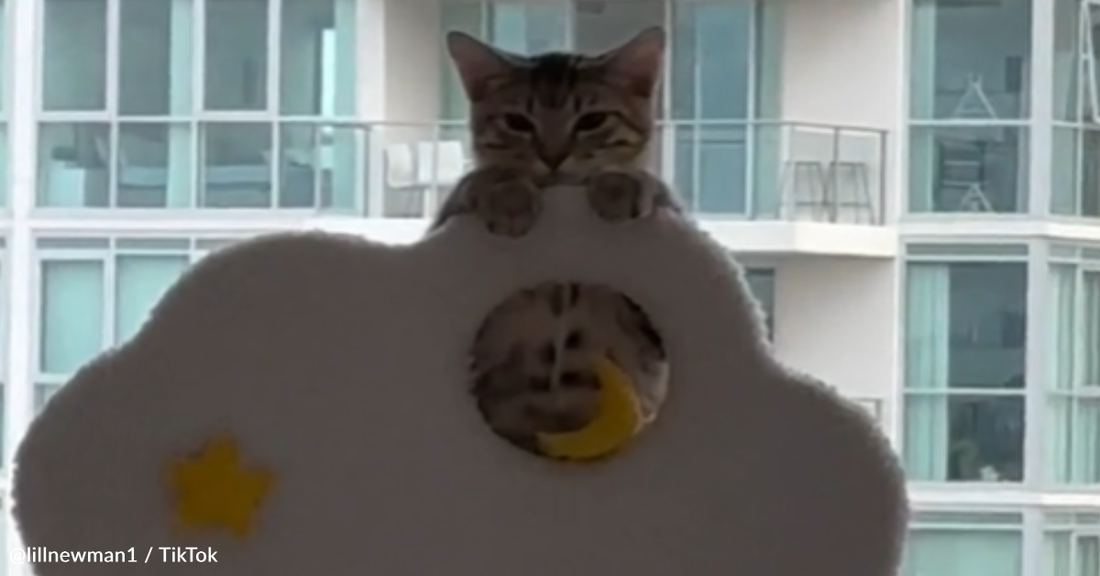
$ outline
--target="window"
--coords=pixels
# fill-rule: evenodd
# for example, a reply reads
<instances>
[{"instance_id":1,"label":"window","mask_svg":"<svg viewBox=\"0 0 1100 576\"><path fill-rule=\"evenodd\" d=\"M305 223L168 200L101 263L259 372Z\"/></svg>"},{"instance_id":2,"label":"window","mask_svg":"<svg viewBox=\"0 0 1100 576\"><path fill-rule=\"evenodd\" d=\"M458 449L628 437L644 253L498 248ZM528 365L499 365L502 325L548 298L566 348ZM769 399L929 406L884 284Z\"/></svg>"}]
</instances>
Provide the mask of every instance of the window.
<instances>
[{"instance_id":1,"label":"window","mask_svg":"<svg viewBox=\"0 0 1100 576\"><path fill-rule=\"evenodd\" d=\"M910 187L909 210L913 212L962 212L1015 213L1028 211L1026 119L1029 115L1031 31L1031 0L915 0L912 13L910 97L911 103Z\"/></svg>"},{"instance_id":2,"label":"window","mask_svg":"<svg viewBox=\"0 0 1100 576\"><path fill-rule=\"evenodd\" d=\"M1012 213L1027 211L1027 152L1026 129L1018 126L938 125L911 125L910 130L910 188L909 209L913 212L941 212Z\"/></svg>"},{"instance_id":3,"label":"window","mask_svg":"<svg viewBox=\"0 0 1100 576\"><path fill-rule=\"evenodd\" d=\"M1052 477L1048 479L1060 484L1100 485L1100 265L1059 264L1050 266L1051 313L1048 343L1050 375L1045 379L1047 386L1047 421L1046 426L1048 467Z\"/></svg>"},{"instance_id":4,"label":"window","mask_svg":"<svg viewBox=\"0 0 1100 576\"><path fill-rule=\"evenodd\" d=\"M1022 576L1022 515L1009 513L968 513L916 512L914 516L900 576Z\"/></svg>"},{"instance_id":5,"label":"window","mask_svg":"<svg viewBox=\"0 0 1100 576\"><path fill-rule=\"evenodd\" d=\"M35 410L40 409L52 393L83 365L103 351L128 340L139 330L151 310L167 290L190 265L207 251L230 241L223 239L188 240L184 239L135 238L106 239L97 238L42 238L37 241L38 281L38 334L36 346Z\"/></svg>"},{"instance_id":6,"label":"window","mask_svg":"<svg viewBox=\"0 0 1100 576\"><path fill-rule=\"evenodd\" d=\"M770 113L766 107L777 98L767 96L773 88L765 79L765 65L777 56L769 34L778 11L750 0L677 1L647 0L556 3L552 5L512 2L448 2L443 5L442 27L447 30L464 30L502 48L526 54L561 48L591 52L604 51L626 40L646 26L663 24L670 32L667 79L657 107L665 121L654 159L694 209L710 214L745 216L776 208L776 198L755 198L750 184L758 174L750 164L750 150L758 137L778 146L780 133L760 134L751 127L751 120ZM440 100L440 118L454 122L467 116L465 96L447 58L442 57L443 94ZM443 130L442 139L462 142L464 126ZM778 197L776 186L763 186L770 193Z\"/></svg>"},{"instance_id":7,"label":"window","mask_svg":"<svg viewBox=\"0 0 1100 576\"><path fill-rule=\"evenodd\" d=\"M107 110L107 28L108 0L44 0L42 8L43 12L41 81L42 107L44 111L99 112Z\"/></svg>"},{"instance_id":8,"label":"window","mask_svg":"<svg viewBox=\"0 0 1100 576\"><path fill-rule=\"evenodd\" d=\"M1060 123L1053 128L1052 143L1054 150L1052 158L1051 213L1066 216L1100 217L1100 125L1084 124L1073 126Z\"/></svg>"},{"instance_id":9,"label":"window","mask_svg":"<svg viewBox=\"0 0 1100 576\"><path fill-rule=\"evenodd\" d=\"M1026 323L1027 267L1023 262L916 262L907 265L905 299L905 423L903 453L908 475L915 481L938 481L1016 482L1023 480L1024 466L1025 345Z\"/></svg>"},{"instance_id":10,"label":"window","mask_svg":"<svg viewBox=\"0 0 1100 576\"><path fill-rule=\"evenodd\" d=\"M1043 546L1043 576L1093 576L1100 573L1100 514L1092 512L1080 513L1049 513L1044 520L1046 525Z\"/></svg>"},{"instance_id":11,"label":"window","mask_svg":"<svg viewBox=\"0 0 1100 576\"><path fill-rule=\"evenodd\" d=\"M265 111L268 107L267 81L270 57L267 39L270 19L267 0L207 0L205 4L204 37L205 58L203 64L204 88L203 108L207 110L232 111Z\"/></svg>"},{"instance_id":12,"label":"window","mask_svg":"<svg viewBox=\"0 0 1100 576\"><path fill-rule=\"evenodd\" d=\"M37 206L46 208L229 209L355 209L362 137L355 128L334 128L333 120L355 116L355 0L164 0L44 0L44 18ZM277 45L269 47L269 27L280 22Z\"/></svg>"},{"instance_id":13,"label":"window","mask_svg":"<svg viewBox=\"0 0 1100 576\"><path fill-rule=\"evenodd\" d=\"M1053 138L1051 212L1058 215L1100 217L1100 87L1098 81L1100 74L1095 59L1100 56L1100 0L1055 0L1055 50L1053 56L1054 89L1053 100L1055 125Z\"/></svg>"}]
</instances>

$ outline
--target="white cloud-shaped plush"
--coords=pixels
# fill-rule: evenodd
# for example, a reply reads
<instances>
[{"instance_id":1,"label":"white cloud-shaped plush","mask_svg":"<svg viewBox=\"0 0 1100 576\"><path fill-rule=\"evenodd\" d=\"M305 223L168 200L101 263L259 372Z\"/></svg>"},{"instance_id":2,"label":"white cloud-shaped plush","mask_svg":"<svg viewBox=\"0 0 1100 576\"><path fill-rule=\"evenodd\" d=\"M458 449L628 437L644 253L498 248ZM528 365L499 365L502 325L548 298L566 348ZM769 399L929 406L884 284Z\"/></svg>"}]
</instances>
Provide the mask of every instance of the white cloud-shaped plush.
<instances>
[{"instance_id":1,"label":"white cloud-shaped plush","mask_svg":"<svg viewBox=\"0 0 1100 576\"><path fill-rule=\"evenodd\" d=\"M142 574L151 575L301 576L307 574L403 576L730 576L892 576L898 563L906 513L904 490L892 452L867 417L820 384L780 367L762 343L758 315L728 254L689 222L665 212L637 222L611 225L593 216L574 190L559 190L529 236L516 240L491 236L477 222L459 220L415 245L396 247L325 234L280 235L249 241L203 260L172 288L135 340L91 363L54 397L31 427L15 459L14 510L26 545L58 551L136 550L136 564L55 563L36 567L41 576ZM509 293L547 278L612 284L641 303L663 333L672 359L672 391L656 424L619 456L597 465L561 464L528 456L495 437L482 422L466 389L467 348L485 315ZM222 534L180 536L173 528L174 511L163 474L166 461L227 430L239 437L245 459L274 469L278 484L257 515L255 534L242 543ZM213 546L217 564L162 563L158 547Z\"/></svg>"}]
</instances>

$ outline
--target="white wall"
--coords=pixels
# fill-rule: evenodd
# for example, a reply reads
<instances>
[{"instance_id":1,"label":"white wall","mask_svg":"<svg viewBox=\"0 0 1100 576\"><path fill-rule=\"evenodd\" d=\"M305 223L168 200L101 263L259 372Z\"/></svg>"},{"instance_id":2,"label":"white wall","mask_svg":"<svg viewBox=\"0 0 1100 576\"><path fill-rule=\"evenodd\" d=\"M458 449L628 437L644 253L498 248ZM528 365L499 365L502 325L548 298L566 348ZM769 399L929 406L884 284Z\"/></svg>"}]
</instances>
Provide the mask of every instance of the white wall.
<instances>
[{"instance_id":1,"label":"white wall","mask_svg":"<svg viewBox=\"0 0 1100 576\"><path fill-rule=\"evenodd\" d=\"M782 5L782 31L781 113L784 120L881 129L896 134L905 116L904 34L905 1L899 0L771 0ZM885 214L892 214L897 207L901 188L895 180L899 163L892 160L897 151L896 138L882 139L874 134L851 131L841 132L837 145L832 143L833 133L812 134L812 130L796 128L788 131L788 155L814 159L835 154L842 161L858 162L867 167L871 198L885 197ZM879 181L886 183L880 190Z\"/></svg>"},{"instance_id":2,"label":"white wall","mask_svg":"<svg viewBox=\"0 0 1100 576\"><path fill-rule=\"evenodd\" d=\"M440 106L441 65L443 56L440 25L440 10L436 0L391 0L385 4L385 120L403 122L432 121L439 117Z\"/></svg>"},{"instance_id":3,"label":"white wall","mask_svg":"<svg viewBox=\"0 0 1100 576\"><path fill-rule=\"evenodd\" d=\"M780 0L783 4L784 33L783 38L782 109L785 119L861 126L892 127L901 117L904 89L902 32L905 2L898 0Z\"/></svg>"},{"instance_id":4,"label":"white wall","mask_svg":"<svg viewBox=\"0 0 1100 576\"><path fill-rule=\"evenodd\" d=\"M787 257L776 265L774 339L776 353L786 363L794 368L811 374L838 388L845 396L863 399L880 399L891 403L899 382L897 341L898 313L896 267L892 260L811 257ZM889 428L891 410L886 409L884 423Z\"/></svg>"}]
</instances>

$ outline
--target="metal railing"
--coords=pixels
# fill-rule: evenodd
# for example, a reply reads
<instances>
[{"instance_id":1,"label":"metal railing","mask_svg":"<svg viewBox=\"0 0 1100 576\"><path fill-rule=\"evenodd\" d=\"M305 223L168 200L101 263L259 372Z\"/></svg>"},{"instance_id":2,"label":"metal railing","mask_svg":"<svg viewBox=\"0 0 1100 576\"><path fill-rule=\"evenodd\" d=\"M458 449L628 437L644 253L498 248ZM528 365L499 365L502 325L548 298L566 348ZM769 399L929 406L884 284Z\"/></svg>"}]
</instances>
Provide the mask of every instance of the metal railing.
<instances>
[{"instance_id":1,"label":"metal railing","mask_svg":"<svg viewBox=\"0 0 1100 576\"><path fill-rule=\"evenodd\" d=\"M650 166L676 189L686 204L698 215L714 218L763 220L803 220L834 223L883 224L886 172L886 132L878 130L789 122L662 121L650 151ZM460 123L376 123L368 126L368 165L378 169L368 171L364 214L380 217L421 217L432 212L469 164L467 127Z\"/></svg>"},{"instance_id":2,"label":"metal railing","mask_svg":"<svg viewBox=\"0 0 1100 576\"><path fill-rule=\"evenodd\" d=\"M189 125L136 121L113 125L72 123L50 127L56 133L39 148L38 206L49 209L133 208L167 210L291 210L385 218L424 218L431 214L470 165L468 130L463 122L337 122L282 118L277 122L199 122ZM886 132L879 130L796 122L662 121L650 151L651 167L673 185L692 211L707 218L882 224L886 171Z\"/></svg>"}]
</instances>

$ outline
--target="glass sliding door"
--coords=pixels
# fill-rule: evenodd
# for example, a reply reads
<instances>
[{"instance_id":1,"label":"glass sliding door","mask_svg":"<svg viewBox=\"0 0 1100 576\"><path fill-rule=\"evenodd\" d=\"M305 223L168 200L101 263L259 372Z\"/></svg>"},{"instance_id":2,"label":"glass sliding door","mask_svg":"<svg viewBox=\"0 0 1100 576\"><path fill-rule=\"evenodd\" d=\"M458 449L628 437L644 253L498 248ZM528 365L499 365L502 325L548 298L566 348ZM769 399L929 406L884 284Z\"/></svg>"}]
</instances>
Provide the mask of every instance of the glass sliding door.
<instances>
[{"instance_id":1,"label":"glass sliding door","mask_svg":"<svg viewBox=\"0 0 1100 576\"><path fill-rule=\"evenodd\" d=\"M671 28L672 39L669 60L669 119L666 149L674 158L664 160L673 170L675 183L687 202L697 211L714 215L746 215L750 209L749 195L751 134L746 122L752 117L751 93L754 53L754 5L747 2L679 2L673 4Z\"/></svg>"}]
</instances>

